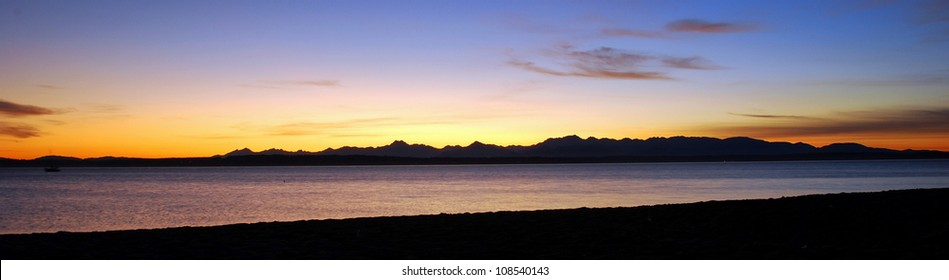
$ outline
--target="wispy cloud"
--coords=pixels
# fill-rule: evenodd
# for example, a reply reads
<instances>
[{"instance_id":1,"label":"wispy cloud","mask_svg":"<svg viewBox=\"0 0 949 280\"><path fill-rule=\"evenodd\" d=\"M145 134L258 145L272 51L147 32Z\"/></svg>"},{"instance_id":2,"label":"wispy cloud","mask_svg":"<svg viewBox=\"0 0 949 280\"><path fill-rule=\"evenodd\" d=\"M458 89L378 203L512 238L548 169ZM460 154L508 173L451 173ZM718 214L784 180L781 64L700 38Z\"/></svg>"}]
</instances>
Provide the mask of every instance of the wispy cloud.
<instances>
[{"instance_id":1,"label":"wispy cloud","mask_svg":"<svg viewBox=\"0 0 949 280\"><path fill-rule=\"evenodd\" d=\"M259 80L253 83L243 84L240 86L247 87L270 89L287 89L299 87L339 87L343 85L339 80L331 79L316 79L314 80Z\"/></svg>"},{"instance_id":2,"label":"wispy cloud","mask_svg":"<svg viewBox=\"0 0 949 280\"><path fill-rule=\"evenodd\" d=\"M674 56L668 55L660 56L644 54L616 48L604 47L588 50L577 50L572 44L562 44L558 47L543 51L544 59L518 57L514 56L507 61L508 65L524 70L547 75L630 80L669 80L675 79L665 72L669 69L708 70L720 70L722 67L701 56ZM658 39L667 39L676 37L674 33L692 32L699 33L728 33L749 31L757 29L757 25L748 23L712 22L699 19L682 19L667 23L664 30L655 31L616 26L599 29L599 33L590 36L595 37L624 37ZM611 21L598 21L611 24Z\"/></svg>"},{"instance_id":3,"label":"wispy cloud","mask_svg":"<svg viewBox=\"0 0 949 280\"><path fill-rule=\"evenodd\" d=\"M600 30L599 35L609 37L627 37L657 39L666 39L675 38L674 33L692 32L699 33L731 33L752 31L758 29L758 25L749 23L714 22L698 19L681 19L667 23L664 30L647 30L618 27L604 28Z\"/></svg>"},{"instance_id":4,"label":"wispy cloud","mask_svg":"<svg viewBox=\"0 0 949 280\"><path fill-rule=\"evenodd\" d=\"M0 135L11 136L15 138L27 138L36 137L40 136L40 131L36 128L32 126L24 124L16 123L4 122L0 122Z\"/></svg>"},{"instance_id":5,"label":"wispy cloud","mask_svg":"<svg viewBox=\"0 0 949 280\"><path fill-rule=\"evenodd\" d=\"M631 71L633 70L621 71L593 68L581 66L576 67L575 71L565 72L540 67L531 62L527 61L511 60L508 64L522 69L534 72L539 73L557 76L571 76L596 78L615 79L638 80L648 80L671 79L663 73L655 72Z\"/></svg>"},{"instance_id":6,"label":"wispy cloud","mask_svg":"<svg viewBox=\"0 0 949 280\"><path fill-rule=\"evenodd\" d=\"M111 114L120 113L124 111L124 107L120 105L116 104L98 103L92 104L86 104L87 109L85 110L92 113L105 114Z\"/></svg>"},{"instance_id":7,"label":"wispy cloud","mask_svg":"<svg viewBox=\"0 0 949 280\"><path fill-rule=\"evenodd\" d=\"M668 37L665 33L656 31L650 31L636 30L625 28L605 28L600 30L601 35L612 37L625 37L648 38L664 38Z\"/></svg>"},{"instance_id":8,"label":"wispy cloud","mask_svg":"<svg viewBox=\"0 0 949 280\"><path fill-rule=\"evenodd\" d=\"M757 29L757 25L742 23L720 22L711 22L699 19L684 19L671 22L666 25L666 30L673 32L688 32L711 33L730 33L751 31Z\"/></svg>"},{"instance_id":9,"label":"wispy cloud","mask_svg":"<svg viewBox=\"0 0 949 280\"><path fill-rule=\"evenodd\" d=\"M832 117L822 118L799 116L732 114L743 116L767 119L777 119L794 120L781 122L719 127L710 128L707 130L733 135L746 135L758 137L788 137L811 136L853 135L868 134L893 135L909 135L934 134L945 135L949 134L949 108L936 108L934 109L908 109L898 110L892 109L865 111L844 112Z\"/></svg>"},{"instance_id":10,"label":"wispy cloud","mask_svg":"<svg viewBox=\"0 0 949 280\"><path fill-rule=\"evenodd\" d=\"M54 110L33 105L19 104L3 100L0 100L0 114L15 117L35 115L48 115L58 113Z\"/></svg>"},{"instance_id":11,"label":"wispy cloud","mask_svg":"<svg viewBox=\"0 0 949 280\"><path fill-rule=\"evenodd\" d=\"M447 126L463 124L470 124L474 122L494 121L506 118L519 117L524 115L523 109L508 111L495 111L490 114L457 112L437 113L421 116L387 116L371 118L361 118L322 122L312 121L291 122L273 125L263 125L241 124L238 129L260 133L267 136L301 136L352 137L356 135L375 135L382 128L386 128L385 130L409 127L430 126Z\"/></svg>"},{"instance_id":12,"label":"wispy cloud","mask_svg":"<svg viewBox=\"0 0 949 280\"><path fill-rule=\"evenodd\" d=\"M624 50L607 47L603 47L586 51L579 51L569 44L562 44L557 48L544 51L547 57L560 62L563 70L552 69L539 66L533 62L517 59L508 60L509 65L532 72L557 76L569 76L614 79L643 80L670 79L664 73L641 70L642 63L654 59L653 57Z\"/></svg>"},{"instance_id":13,"label":"wispy cloud","mask_svg":"<svg viewBox=\"0 0 949 280\"><path fill-rule=\"evenodd\" d=\"M532 72L556 76L567 76L612 79L635 80L665 80L674 79L662 71L645 69L666 68L673 68L699 70L710 70L721 69L709 61L698 56L688 57L680 57L666 56L662 58L655 56L609 47L602 47L595 49L582 51L569 44L562 44L558 47L541 52L554 64L559 67L542 66L532 61L518 58L514 58L508 61L508 65Z\"/></svg>"},{"instance_id":14,"label":"wispy cloud","mask_svg":"<svg viewBox=\"0 0 949 280\"><path fill-rule=\"evenodd\" d=\"M355 133L353 134L334 134L329 136L329 137L338 138L356 138L375 137L379 137L384 136L383 134L363 133Z\"/></svg>"},{"instance_id":15,"label":"wispy cloud","mask_svg":"<svg viewBox=\"0 0 949 280\"><path fill-rule=\"evenodd\" d=\"M730 112L727 114L738 116L755 118L772 119L816 119L816 118L804 116L792 115L781 115L759 114L752 114L734 113Z\"/></svg>"},{"instance_id":16,"label":"wispy cloud","mask_svg":"<svg viewBox=\"0 0 949 280\"><path fill-rule=\"evenodd\" d=\"M368 126L373 127L390 125L398 120L398 118L386 117L382 118L368 118L356 119L333 122L297 122L278 125L267 128L269 135L278 136L300 136L309 135L332 134L338 131Z\"/></svg>"},{"instance_id":17,"label":"wispy cloud","mask_svg":"<svg viewBox=\"0 0 949 280\"><path fill-rule=\"evenodd\" d=\"M265 125L248 122L243 122L229 127L241 131L240 133L208 133L186 136L191 138L216 140L223 139L241 139L262 137L283 136L306 136L315 135L333 137L340 135L350 135L363 134L361 129L393 125L400 119L389 117L381 118L366 118L324 122L308 121L292 122L277 124Z\"/></svg>"},{"instance_id":18,"label":"wispy cloud","mask_svg":"<svg viewBox=\"0 0 949 280\"><path fill-rule=\"evenodd\" d=\"M229 140L242 139L253 138L245 135L241 135L214 133L204 133L206 134L194 135L182 135L185 137L197 139L212 140Z\"/></svg>"},{"instance_id":19,"label":"wispy cloud","mask_svg":"<svg viewBox=\"0 0 949 280\"><path fill-rule=\"evenodd\" d=\"M287 89L286 87L269 85L259 84L241 84L240 87L252 88L267 89L272 89L283 90Z\"/></svg>"},{"instance_id":20,"label":"wispy cloud","mask_svg":"<svg viewBox=\"0 0 949 280\"><path fill-rule=\"evenodd\" d=\"M336 87L341 86L340 80L325 79L323 80L295 80L273 81L262 81L265 83L273 84L292 85L309 86L332 87Z\"/></svg>"},{"instance_id":21,"label":"wispy cloud","mask_svg":"<svg viewBox=\"0 0 949 280\"><path fill-rule=\"evenodd\" d=\"M661 62L668 67L684 69L701 70L717 70L722 68L715 65L707 59L697 56L692 56L690 57L664 57Z\"/></svg>"}]
</instances>

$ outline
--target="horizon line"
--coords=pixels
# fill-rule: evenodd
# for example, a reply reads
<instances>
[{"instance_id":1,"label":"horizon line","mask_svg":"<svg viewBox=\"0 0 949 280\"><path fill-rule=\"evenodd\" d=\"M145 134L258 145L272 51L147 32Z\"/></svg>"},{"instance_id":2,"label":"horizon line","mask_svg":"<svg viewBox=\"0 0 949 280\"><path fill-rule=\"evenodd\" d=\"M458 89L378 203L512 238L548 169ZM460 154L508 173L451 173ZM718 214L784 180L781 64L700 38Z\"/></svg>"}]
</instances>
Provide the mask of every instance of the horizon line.
<instances>
[{"instance_id":1,"label":"horizon line","mask_svg":"<svg viewBox=\"0 0 949 280\"><path fill-rule=\"evenodd\" d=\"M400 142L411 146L415 145L431 147L440 150L450 147L470 147L477 143L489 146L497 146L502 148L519 147L527 147L537 145L550 140L569 138L573 137L582 140L645 141L652 139L693 138L706 138L718 140L723 140L739 138L744 138L772 143L804 144L817 148L822 148L834 145L845 144L855 144L870 148L879 149L885 149L895 151L920 151L949 152L949 151L930 149L896 149L881 147L873 147L857 142L835 142L820 146L813 145L807 142L799 141L794 142L788 141L771 141L763 139L746 136L715 137L709 136L688 136L682 135L663 137L665 136L654 136L646 138L636 138L626 137L620 138L598 137L593 136L581 137L576 134L572 134L559 137L548 137L541 141L531 144L522 144L502 145L487 143L477 140L473 141L465 146L458 144L451 144L440 147L422 143L409 143L403 140L399 139L394 140L388 144L377 146L351 146L347 145L336 147L329 147L316 151L299 149L294 151L273 147L256 151L248 147L238 148L222 154L160 157L142 157L115 155L110 155L87 157L78 157L66 155L62 155L50 154L30 159L26 158L11 158L0 156L0 159L15 160L35 160L50 157L74 158L84 160L89 159L112 158L141 159L167 159L221 157L225 156L229 153L245 150L252 153L258 153L268 151L277 151L291 153L308 153L312 154L324 152L330 150L336 150L346 148L366 149L387 147Z\"/></svg>"}]
</instances>

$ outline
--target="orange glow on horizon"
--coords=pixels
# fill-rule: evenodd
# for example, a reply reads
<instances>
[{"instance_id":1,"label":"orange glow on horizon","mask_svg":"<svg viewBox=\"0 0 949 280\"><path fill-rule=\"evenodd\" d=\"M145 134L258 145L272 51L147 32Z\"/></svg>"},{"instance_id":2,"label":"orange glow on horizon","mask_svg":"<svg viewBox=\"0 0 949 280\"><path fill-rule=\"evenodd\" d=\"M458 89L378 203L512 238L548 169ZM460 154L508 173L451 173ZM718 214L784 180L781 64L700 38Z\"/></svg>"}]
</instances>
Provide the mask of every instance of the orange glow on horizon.
<instances>
[{"instance_id":1,"label":"orange glow on horizon","mask_svg":"<svg viewBox=\"0 0 949 280\"><path fill-rule=\"evenodd\" d=\"M466 137L456 134L447 134L426 140L420 137L391 137L383 136L361 137L349 137L308 141L290 140L274 141L270 138L225 140L226 146L219 140L185 139L157 139L153 142L136 142L135 137L131 137L109 141L85 141L81 140L70 142L38 142L28 146L20 145L24 149L10 150L0 150L3 158L20 159L31 159L49 155L68 156L82 158L93 158L110 156L142 158L160 158L205 157L222 154L238 149L247 148L256 151L268 150L272 148L293 151L301 150L311 152L317 152L330 148L337 149L345 146L360 147L375 147L387 145L396 140L401 140L411 144L421 144L440 148L450 145L466 146L475 141L503 146L518 145L522 146L535 144L551 137L563 137L571 134L517 138L508 136L491 138ZM812 137L797 139L775 138L756 138L773 142L802 142L820 147L835 143L858 143L869 147L902 150L908 149L949 151L949 145L940 137L899 139L881 138L853 138L849 139L824 137ZM583 138L588 137L620 139L624 138L643 139L650 137L590 136L578 135ZM681 136L672 134L658 137Z\"/></svg>"}]
</instances>

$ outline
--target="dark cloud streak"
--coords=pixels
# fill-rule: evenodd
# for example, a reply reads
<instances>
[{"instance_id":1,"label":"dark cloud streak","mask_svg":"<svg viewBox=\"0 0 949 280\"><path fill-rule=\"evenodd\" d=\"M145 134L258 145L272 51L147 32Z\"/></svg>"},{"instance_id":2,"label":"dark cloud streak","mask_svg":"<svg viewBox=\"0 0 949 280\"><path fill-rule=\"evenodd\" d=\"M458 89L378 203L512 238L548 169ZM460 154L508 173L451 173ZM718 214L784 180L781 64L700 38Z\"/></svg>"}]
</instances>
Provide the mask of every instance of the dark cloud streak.
<instances>
[{"instance_id":1,"label":"dark cloud streak","mask_svg":"<svg viewBox=\"0 0 949 280\"><path fill-rule=\"evenodd\" d=\"M4 135L22 139L40 136L40 131L36 128L32 126L24 124L4 122L0 122L0 135Z\"/></svg>"},{"instance_id":2,"label":"dark cloud streak","mask_svg":"<svg viewBox=\"0 0 949 280\"><path fill-rule=\"evenodd\" d=\"M816 118L804 116L790 115L779 115L757 114L751 114L733 113L729 112L728 114L738 116L755 118L774 119L816 119Z\"/></svg>"},{"instance_id":3,"label":"dark cloud streak","mask_svg":"<svg viewBox=\"0 0 949 280\"><path fill-rule=\"evenodd\" d=\"M673 33L686 33L690 32L699 33L734 33L752 31L758 29L758 25L747 23L714 22L698 19L682 19L667 23L664 31L651 31L617 27L600 29L599 35L609 37L627 37L636 38L665 39L674 38Z\"/></svg>"},{"instance_id":4,"label":"dark cloud streak","mask_svg":"<svg viewBox=\"0 0 949 280\"><path fill-rule=\"evenodd\" d=\"M595 66L581 65L574 65L575 71L564 72L545 68L538 66L532 62L516 60L510 60L507 64L527 71L556 76L567 76L610 79L639 80L655 80L672 79L663 73L655 72L633 71L620 71L603 69Z\"/></svg>"},{"instance_id":5,"label":"dark cloud streak","mask_svg":"<svg viewBox=\"0 0 949 280\"><path fill-rule=\"evenodd\" d=\"M789 123L758 124L753 125L718 127L709 130L738 135L750 135L756 137L782 137L821 136L855 134L905 134L909 135L930 134L949 134L949 108L930 109L887 110L844 112L833 118L817 118L798 116L737 114L732 115L769 119L795 119L800 121Z\"/></svg>"},{"instance_id":6,"label":"dark cloud streak","mask_svg":"<svg viewBox=\"0 0 949 280\"><path fill-rule=\"evenodd\" d=\"M624 37L647 38L663 38L667 37L664 33L660 32L650 31L645 31L635 30L623 28L605 28L600 31L601 34L610 37Z\"/></svg>"},{"instance_id":7,"label":"dark cloud streak","mask_svg":"<svg viewBox=\"0 0 949 280\"><path fill-rule=\"evenodd\" d=\"M718 70L722 68L715 65L706 59L698 56L692 56L690 57L666 57L662 59L662 63L666 66L674 68L686 69L699 70Z\"/></svg>"},{"instance_id":8,"label":"dark cloud streak","mask_svg":"<svg viewBox=\"0 0 949 280\"><path fill-rule=\"evenodd\" d=\"M666 30L673 32L688 32L711 33L728 33L745 32L755 30L757 27L751 24L720 22L711 22L699 19L683 19L668 23L666 26Z\"/></svg>"},{"instance_id":9,"label":"dark cloud streak","mask_svg":"<svg viewBox=\"0 0 949 280\"><path fill-rule=\"evenodd\" d=\"M507 64L527 71L556 76L566 76L611 79L634 80L668 80L675 79L660 71L647 71L642 69L649 67L672 68L696 70L716 70L722 68L699 56L685 57L679 57L667 56L661 59L655 56L636 53L625 50L607 47L602 47L590 50L582 51L576 50L572 45L564 44L559 47L543 52L547 57L561 65L560 69L541 66L531 61L516 58L509 60Z\"/></svg>"},{"instance_id":10,"label":"dark cloud streak","mask_svg":"<svg viewBox=\"0 0 949 280\"><path fill-rule=\"evenodd\" d=\"M57 113L54 110L37 106L21 104L19 104L3 100L0 100L0 114L15 117L34 115L49 115Z\"/></svg>"}]
</instances>

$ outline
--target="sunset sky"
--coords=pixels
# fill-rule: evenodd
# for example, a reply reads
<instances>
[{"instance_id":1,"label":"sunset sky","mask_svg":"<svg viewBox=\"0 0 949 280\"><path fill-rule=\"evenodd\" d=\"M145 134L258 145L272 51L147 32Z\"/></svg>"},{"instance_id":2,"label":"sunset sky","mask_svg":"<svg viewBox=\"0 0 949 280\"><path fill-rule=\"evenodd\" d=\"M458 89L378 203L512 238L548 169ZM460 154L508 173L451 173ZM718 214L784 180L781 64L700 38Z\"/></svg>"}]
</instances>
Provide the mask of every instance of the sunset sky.
<instances>
[{"instance_id":1,"label":"sunset sky","mask_svg":"<svg viewBox=\"0 0 949 280\"><path fill-rule=\"evenodd\" d=\"M640 138L678 136L751 137L774 141L806 142L819 146L835 142L853 142L894 149L949 149L949 1L299 1L6 1L0 2L0 157L29 159L46 155L158 157L209 156L241 148L319 151L333 146L383 146L395 140L439 146L480 142L504 145L523 145L572 134L583 137Z\"/></svg>"}]
</instances>

